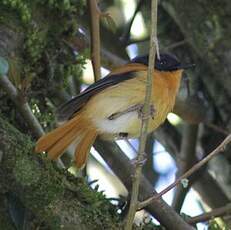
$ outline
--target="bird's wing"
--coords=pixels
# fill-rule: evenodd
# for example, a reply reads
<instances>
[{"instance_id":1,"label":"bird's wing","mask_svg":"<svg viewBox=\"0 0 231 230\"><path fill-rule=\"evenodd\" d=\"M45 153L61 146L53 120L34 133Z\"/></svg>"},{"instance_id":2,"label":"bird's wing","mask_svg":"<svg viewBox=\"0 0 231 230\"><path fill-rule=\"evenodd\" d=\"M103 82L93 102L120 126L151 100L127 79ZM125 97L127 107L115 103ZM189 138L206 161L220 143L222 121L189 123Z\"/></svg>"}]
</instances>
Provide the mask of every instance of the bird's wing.
<instances>
[{"instance_id":1,"label":"bird's wing","mask_svg":"<svg viewBox=\"0 0 231 230\"><path fill-rule=\"evenodd\" d=\"M138 64L128 64L126 65L118 68L111 73L107 76L103 78L91 85L78 95L59 107L56 112L57 112L57 117L59 122L64 121L69 119L84 106L87 101L94 95L107 88L115 85L119 83L133 78L137 76L136 75L135 72L148 69L147 68L147 66Z\"/></svg>"}]
</instances>

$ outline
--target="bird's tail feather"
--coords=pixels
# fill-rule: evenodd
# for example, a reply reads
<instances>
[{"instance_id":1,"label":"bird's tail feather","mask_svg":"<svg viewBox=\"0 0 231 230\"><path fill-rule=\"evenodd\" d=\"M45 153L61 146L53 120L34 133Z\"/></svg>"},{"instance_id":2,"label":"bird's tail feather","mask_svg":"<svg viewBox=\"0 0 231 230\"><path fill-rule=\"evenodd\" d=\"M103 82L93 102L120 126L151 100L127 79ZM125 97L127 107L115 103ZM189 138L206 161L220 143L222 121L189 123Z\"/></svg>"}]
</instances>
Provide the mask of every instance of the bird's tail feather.
<instances>
[{"instance_id":1,"label":"bird's tail feather","mask_svg":"<svg viewBox=\"0 0 231 230\"><path fill-rule=\"evenodd\" d=\"M78 142L75 153L75 157L76 163L79 168L83 166L87 160L88 152L91 146L94 142L96 138L97 134L96 129L93 128L92 124L91 124L79 114L69 121L52 131L41 137L36 143L35 152L39 152L46 151L50 159L56 159L61 156L71 143L78 139Z\"/></svg>"},{"instance_id":2,"label":"bird's tail feather","mask_svg":"<svg viewBox=\"0 0 231 230\"><path fill-rule=\"evenodd\" d=\"M80 116L77 116L72 119L59 127L43 136L38 140L36 144L35 151L38 152L46 151L50 148L57 142L66 134L73 128L77 125L76 124L80 118L78 117Z\"/></svg>"},{"instance_id":3,"label":"bird's tail feather","mask_svg":"<svg viewBox=\"0 0 231 230\"><path fill-rule=\"evenodd\" d=\"M91 128L92 129L87 130L87 131L83 136L78 144L77 144L75 152L75 161L76 165L78 168L82 168L85 165L90 149L94 142L97 136L97 134L96 130Z\"/></svg>"}]
</instances>

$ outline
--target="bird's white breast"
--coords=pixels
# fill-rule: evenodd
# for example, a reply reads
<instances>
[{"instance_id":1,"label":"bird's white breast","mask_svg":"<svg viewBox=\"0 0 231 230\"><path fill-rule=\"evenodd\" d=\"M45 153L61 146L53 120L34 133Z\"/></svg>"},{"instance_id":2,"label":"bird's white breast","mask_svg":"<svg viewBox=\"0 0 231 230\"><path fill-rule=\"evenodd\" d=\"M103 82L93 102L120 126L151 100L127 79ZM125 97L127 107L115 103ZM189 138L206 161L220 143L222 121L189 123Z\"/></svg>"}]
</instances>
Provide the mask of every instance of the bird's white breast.
<instances>
[{"instance_id":1,"label":"bird's white breast","mask_svg":"<svg viewBox=\"0 0 231 230\"><path fill-rule=\"evenodd\" d=\"M131 136L137 136L137 130L139 129L141 121L138 117L138 113L136 112L129 112L127 113L122 115L113 120L106 119L98 120L95 121L95 124L98 130L99 130L103 133L105 133L113 135L114 137L118 136L119 133L128 133L130 137Z\"/></svg>"}]
</instances>

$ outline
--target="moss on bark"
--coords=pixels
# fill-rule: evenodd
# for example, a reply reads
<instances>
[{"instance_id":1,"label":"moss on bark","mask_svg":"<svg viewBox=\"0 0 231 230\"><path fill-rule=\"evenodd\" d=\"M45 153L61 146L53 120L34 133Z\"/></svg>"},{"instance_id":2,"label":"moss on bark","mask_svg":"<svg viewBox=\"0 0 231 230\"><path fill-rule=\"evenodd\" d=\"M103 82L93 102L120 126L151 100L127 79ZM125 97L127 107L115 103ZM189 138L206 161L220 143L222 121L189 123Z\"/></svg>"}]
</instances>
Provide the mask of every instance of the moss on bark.
<instances>
[{"instance_id":1,"label":"moss on bark","mask_svg":"<svg viewBox=\"0 0 231 230\"><path fill-rule=\"evenodd\" d=\"M69 173L56 169L50 161L46 160L44 156L36 155L33 151L33 143L28 136L24 135L14 128L5 120L0 117L0 144L3 154L0 171L0 183L1 191L5 193L12 192L20 199L27 209L31 210L32 212L40 221L45 223L51 229L120 229L120 221L115 209L103 195L89 188L83 180L72 177Z\"/></svg>"}]
</instances>

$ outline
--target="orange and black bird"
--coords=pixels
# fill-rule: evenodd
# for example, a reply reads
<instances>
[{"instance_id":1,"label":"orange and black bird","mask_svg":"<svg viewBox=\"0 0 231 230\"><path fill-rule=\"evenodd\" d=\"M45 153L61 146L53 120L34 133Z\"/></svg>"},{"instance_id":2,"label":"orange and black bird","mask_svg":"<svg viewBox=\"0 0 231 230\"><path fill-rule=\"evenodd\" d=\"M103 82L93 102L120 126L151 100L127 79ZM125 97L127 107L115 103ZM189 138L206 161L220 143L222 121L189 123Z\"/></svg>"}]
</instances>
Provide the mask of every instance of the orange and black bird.
<instances>
[{"instance_id":1,"label":"orange and black bird","mask_svg":"<svg viewBox=\"0 0 231 230\"><path fill-rule=\"evenodd\" d=\"M75 158L75 162L78 168L83 167L86 162L90 149L94 142L97 136L107 140L118 139L126 137L129 138L135 138L139 136L141 125L141 120L142 108L144 103L148 65L148 56L140 56L131 60L129 63L117 68L108 75L91 85L78 95L57 109L57 114L58 120L63 123L61 126L41 137L36 144L35 151L38 152L46 151L50 159L55 159L61 156L71 143L76 143ZM156 60L153 77L153 87L151 101L150 111L152 111L152 119L150 119L148 130L150 132L154 130L163 123L166 118L168 113L172 110L175 103L175 99L179 89L183 70L193 65L183 65L174 55L162 53Z\"/></svg>"}]
</instances>

